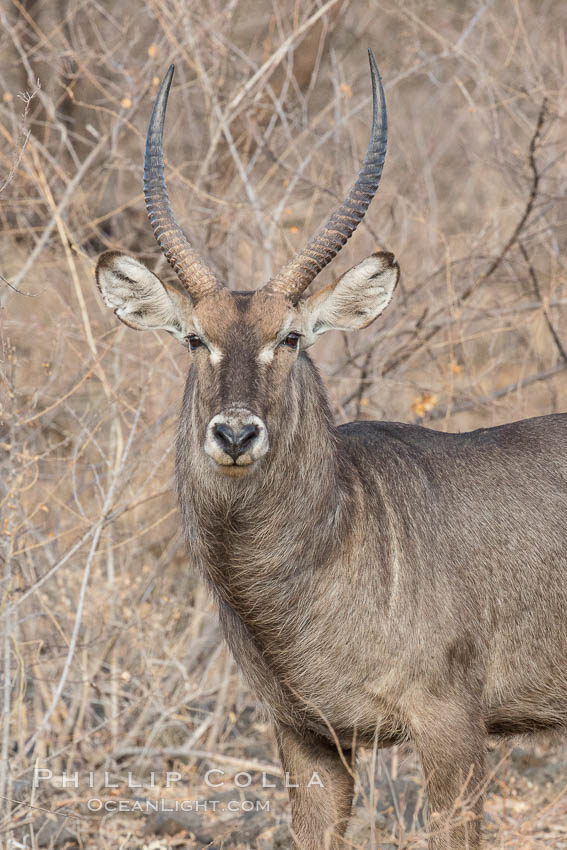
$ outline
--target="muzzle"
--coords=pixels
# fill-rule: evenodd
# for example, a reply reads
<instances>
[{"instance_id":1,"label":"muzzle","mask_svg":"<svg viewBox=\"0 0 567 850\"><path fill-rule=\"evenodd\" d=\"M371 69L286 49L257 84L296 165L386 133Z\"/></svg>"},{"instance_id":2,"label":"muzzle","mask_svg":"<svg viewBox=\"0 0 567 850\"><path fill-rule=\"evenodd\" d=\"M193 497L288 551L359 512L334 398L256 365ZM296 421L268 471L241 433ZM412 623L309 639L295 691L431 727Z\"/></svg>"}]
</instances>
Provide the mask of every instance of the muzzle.
<instances>
[{"instance_id":1,"label":"muzzle","mask_svg":"<svg viewBox=\"0 0 567 850\"><path fill-rule=\"evenodd\" d=\"M249 466L261 458L267 453L269 446L268 434L264 421L245 408L235 407L215 415L210 421L207 427L204 448L206 453L218 464L222 466Z\"/></svg>"}]
</instances>

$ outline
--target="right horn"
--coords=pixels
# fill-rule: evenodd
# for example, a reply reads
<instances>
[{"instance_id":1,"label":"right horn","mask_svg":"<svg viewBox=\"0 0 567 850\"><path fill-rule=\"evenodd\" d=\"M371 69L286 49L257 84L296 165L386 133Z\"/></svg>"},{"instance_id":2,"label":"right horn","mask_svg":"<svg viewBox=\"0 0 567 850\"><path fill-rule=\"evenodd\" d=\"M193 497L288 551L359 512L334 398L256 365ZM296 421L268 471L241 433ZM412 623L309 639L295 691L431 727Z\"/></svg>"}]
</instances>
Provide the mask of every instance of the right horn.
<instances>
[{"instance_id":1,"label":"right horn","mask_svg":"<svg viewBox=\"0 0 567 850\"><path fill-rule=\"evenodd\" d=\"M265 286L266 291L285 295L295 303L307 287L326 265L336 256L362 220L377 190L383 170L387 144L387 117L384 90L372 50L368 49L368 53L371 73L373 100L373 117L368 150L357 179L343 203L333 214L327 223L316 236L309 241L305 248L289 261Z\"/></svg>"},{"instance_id":2,"label":"right horn","mask_svg":"<svg viewBox=\"0 0 567 850\"><path fill-rule=\"evenodd\" d=\"M147 135L144 164L144 195L148 215L156 239L167 260L176 272L181 282L193 300L197 300L218 290L221 286L212 272L203 262L196 251L192 248L175 219L170 205L164 176L163 139L164 124L168 97L175 66L171 65L163 80L154 104Z\"/></svg>"}]
</instances>

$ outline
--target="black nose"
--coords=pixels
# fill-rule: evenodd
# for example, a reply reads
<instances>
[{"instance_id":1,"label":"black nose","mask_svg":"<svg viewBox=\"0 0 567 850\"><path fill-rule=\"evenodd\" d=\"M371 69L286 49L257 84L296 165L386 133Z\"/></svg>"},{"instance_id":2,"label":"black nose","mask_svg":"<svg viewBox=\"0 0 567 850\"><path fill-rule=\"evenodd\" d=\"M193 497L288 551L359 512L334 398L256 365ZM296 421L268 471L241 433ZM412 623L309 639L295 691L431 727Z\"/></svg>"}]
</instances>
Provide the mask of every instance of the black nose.
<instances>
[{"instance_id":1,"label":"black nose","mask_svg":"<svg viewBox=\"0 0 567 850\"><path fill-rule=\"evenodd\" d=\"M232 428L228 425L224 423L215 423L213 431L216 439L223 451L235 460L249 448L251 443L257 438L259 432L257 426L253 424L247 424L235 436Z\"/></svg>"}]
</instances>

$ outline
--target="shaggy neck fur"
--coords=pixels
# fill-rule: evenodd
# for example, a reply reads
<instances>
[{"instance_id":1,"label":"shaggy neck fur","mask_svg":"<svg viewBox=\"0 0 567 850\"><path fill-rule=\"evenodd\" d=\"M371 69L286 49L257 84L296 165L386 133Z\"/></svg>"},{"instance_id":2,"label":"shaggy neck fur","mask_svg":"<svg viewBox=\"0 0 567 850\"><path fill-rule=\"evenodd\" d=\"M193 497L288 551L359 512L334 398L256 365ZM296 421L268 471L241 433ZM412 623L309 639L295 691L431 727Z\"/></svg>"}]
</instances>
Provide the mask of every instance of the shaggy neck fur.
<instances>
[{"instance_id":1,"label":"shaggy neck fur","mask_svg":"<svg viewBox=\"0 0 567 850\"><path fill-rule=\"evenodd\" d=\"M339 453L337 435L322 382L311 360L304 354L297 360L284 395L285 409L276 409L267 423L271 447L260 468L244 479L227 478L214 469L202 449L203 435L210 413L200 394L195 374L190 374L186 387L177 445L177 487L189 549L217 598L225 637L256 688L271 703L275 697L267 689L280 687L267 672L265 663L278 680L285 678L285 645L301 639L300 610L306 611L306 601L316 593L317 573L331 563L349 538L356 501L353 473Z\"/></svg>"},{"instance_id":2,"label":"shaggy neck fur","mask_svg":"<svg viewBox=\"0 0 567 850\"><path fill-rule=\"evenodd\" d=\"M273 577L279 581L298 575L315 561L322 564L325 560L321 547L328 548L347 531L348 521L344 507L350 495L349 476L340 461L337 436L324 389L316 369L305 353L296 363L285 396L285 410L275 410L267 422L271 449L257 470L242 478L227 477L213 467L203 450L203 433L210 414L201 398L194 374L190 374L186 387L177 444L177 478L178 494L192 551L198 556L205 575L229 602L236 602L241 581L247 586L246 578Z\"/></svg>"}]
</instances>

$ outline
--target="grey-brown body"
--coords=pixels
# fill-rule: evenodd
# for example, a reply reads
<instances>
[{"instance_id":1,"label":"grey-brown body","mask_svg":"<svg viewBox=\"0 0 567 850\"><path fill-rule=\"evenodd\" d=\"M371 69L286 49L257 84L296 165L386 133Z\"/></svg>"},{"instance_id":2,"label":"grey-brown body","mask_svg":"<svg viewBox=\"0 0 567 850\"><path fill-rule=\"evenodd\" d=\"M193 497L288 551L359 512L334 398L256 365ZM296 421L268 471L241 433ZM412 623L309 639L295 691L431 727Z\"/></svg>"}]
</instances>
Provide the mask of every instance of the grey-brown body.
<instances>
[{"instance_id":1,"label":"grey-brown body","mask_svg":"<svg viewBox=\"0 0 567 850\"><path fill-rule=\"evenodd\" d=\"M442 788L430 777L431 807L445 812L460 793L473 812L481 809L485 736L525 733L567 726L567 415L554 415L463 434L446 434L417 426L383 422L360 422L334 427L319 376L305 353L297 360L288 410L270 423L271 451L262 474L243 480L212 476L201 446L211 407L210 390L202 400L195 374L189 374L178 435L177 484L188 545L218 599L224 634L237 660L272 715L280 738L288 734L292 753L315 748L304 764L304 778L320 766L320 753L328 747L346 786L323 802L335 831L341 810L349 810L350 778L344 774L335 743L348 753L354 745L387 746L413 738L429 775L434 770ZM474 822L436 839L435 847L477 847L479 824ZM297 790L297 808L316 806L313 789ZM322 847L307 833L306 848ZM259 397L246 402L263 413ZM250 385L262 388L260 375Z\"/></svg>"},{"instance_id":2,"label":"grey-brown body","mask_svg":"<svg viewBox=\"0 0 567 850\"><path fill-rule=\"evenodd\" d=\"M291 706L298 725L329 736L328 723L347 749L354 740L372 746L375 734L384 747L411 736L412 720L429 696L431 701L459 699L479 707L486 732L496 735L529 732L567 724L567 455L567 415L556 415L463 434L446 434L415 426L383 422L353 423L337 428L315 408L307 418L304 399L301 431L278 459L272 456L273 473L244 482L229 480L206 487L207 476L197 474L203 438L189 426L194 382L190 377L179 431L177 472L178 490L188 543L219 600L225 635L237 658L276 717L289 723ZM325 457L321 449L321 430L327 431ZM284 702L273 704L272 693L280 693ZM287 470L284 455L292 458Z\"/></svg>"},{"instance_id":3,"label":"grey-brown body","mask_svg":"<svg viewBox=\"0 0 567 850\"><path fill-rule=\"evenodd\" d=\"M567 723L567 415L554 415L464 434L447 434L399 423L361 422L335 427L321 380L305 350L328 330L351 331L371 324L391 302L400 271L392 254L379 252L362 261L329 286L304 299L303 291L356 229L378 186L386 148L385 101L377 69L370 55L374 106L370 144L360 175L346 199L319 234L260 291L231 293L221 285L188 243L171 212L164 180L162 140L166 103L174 68L166 75L152 113L146 149L145 200L156 237L185 292L165 284L136 259L113 251L100 256L96 278L106 304L130 327L167 330L193 352L177 438L177 485L188 549L217 598L224 634L237 660L272 717L283 766L297 784L290 789L293 837L299 850L338 850L343 844L353 793L352 753L358 745L387 746L411 738L419 753L427 779L432 850L479 850L486 737L566 727ZM315 772L321 783L309 784Z\"/></svg>"}]
</instances>

